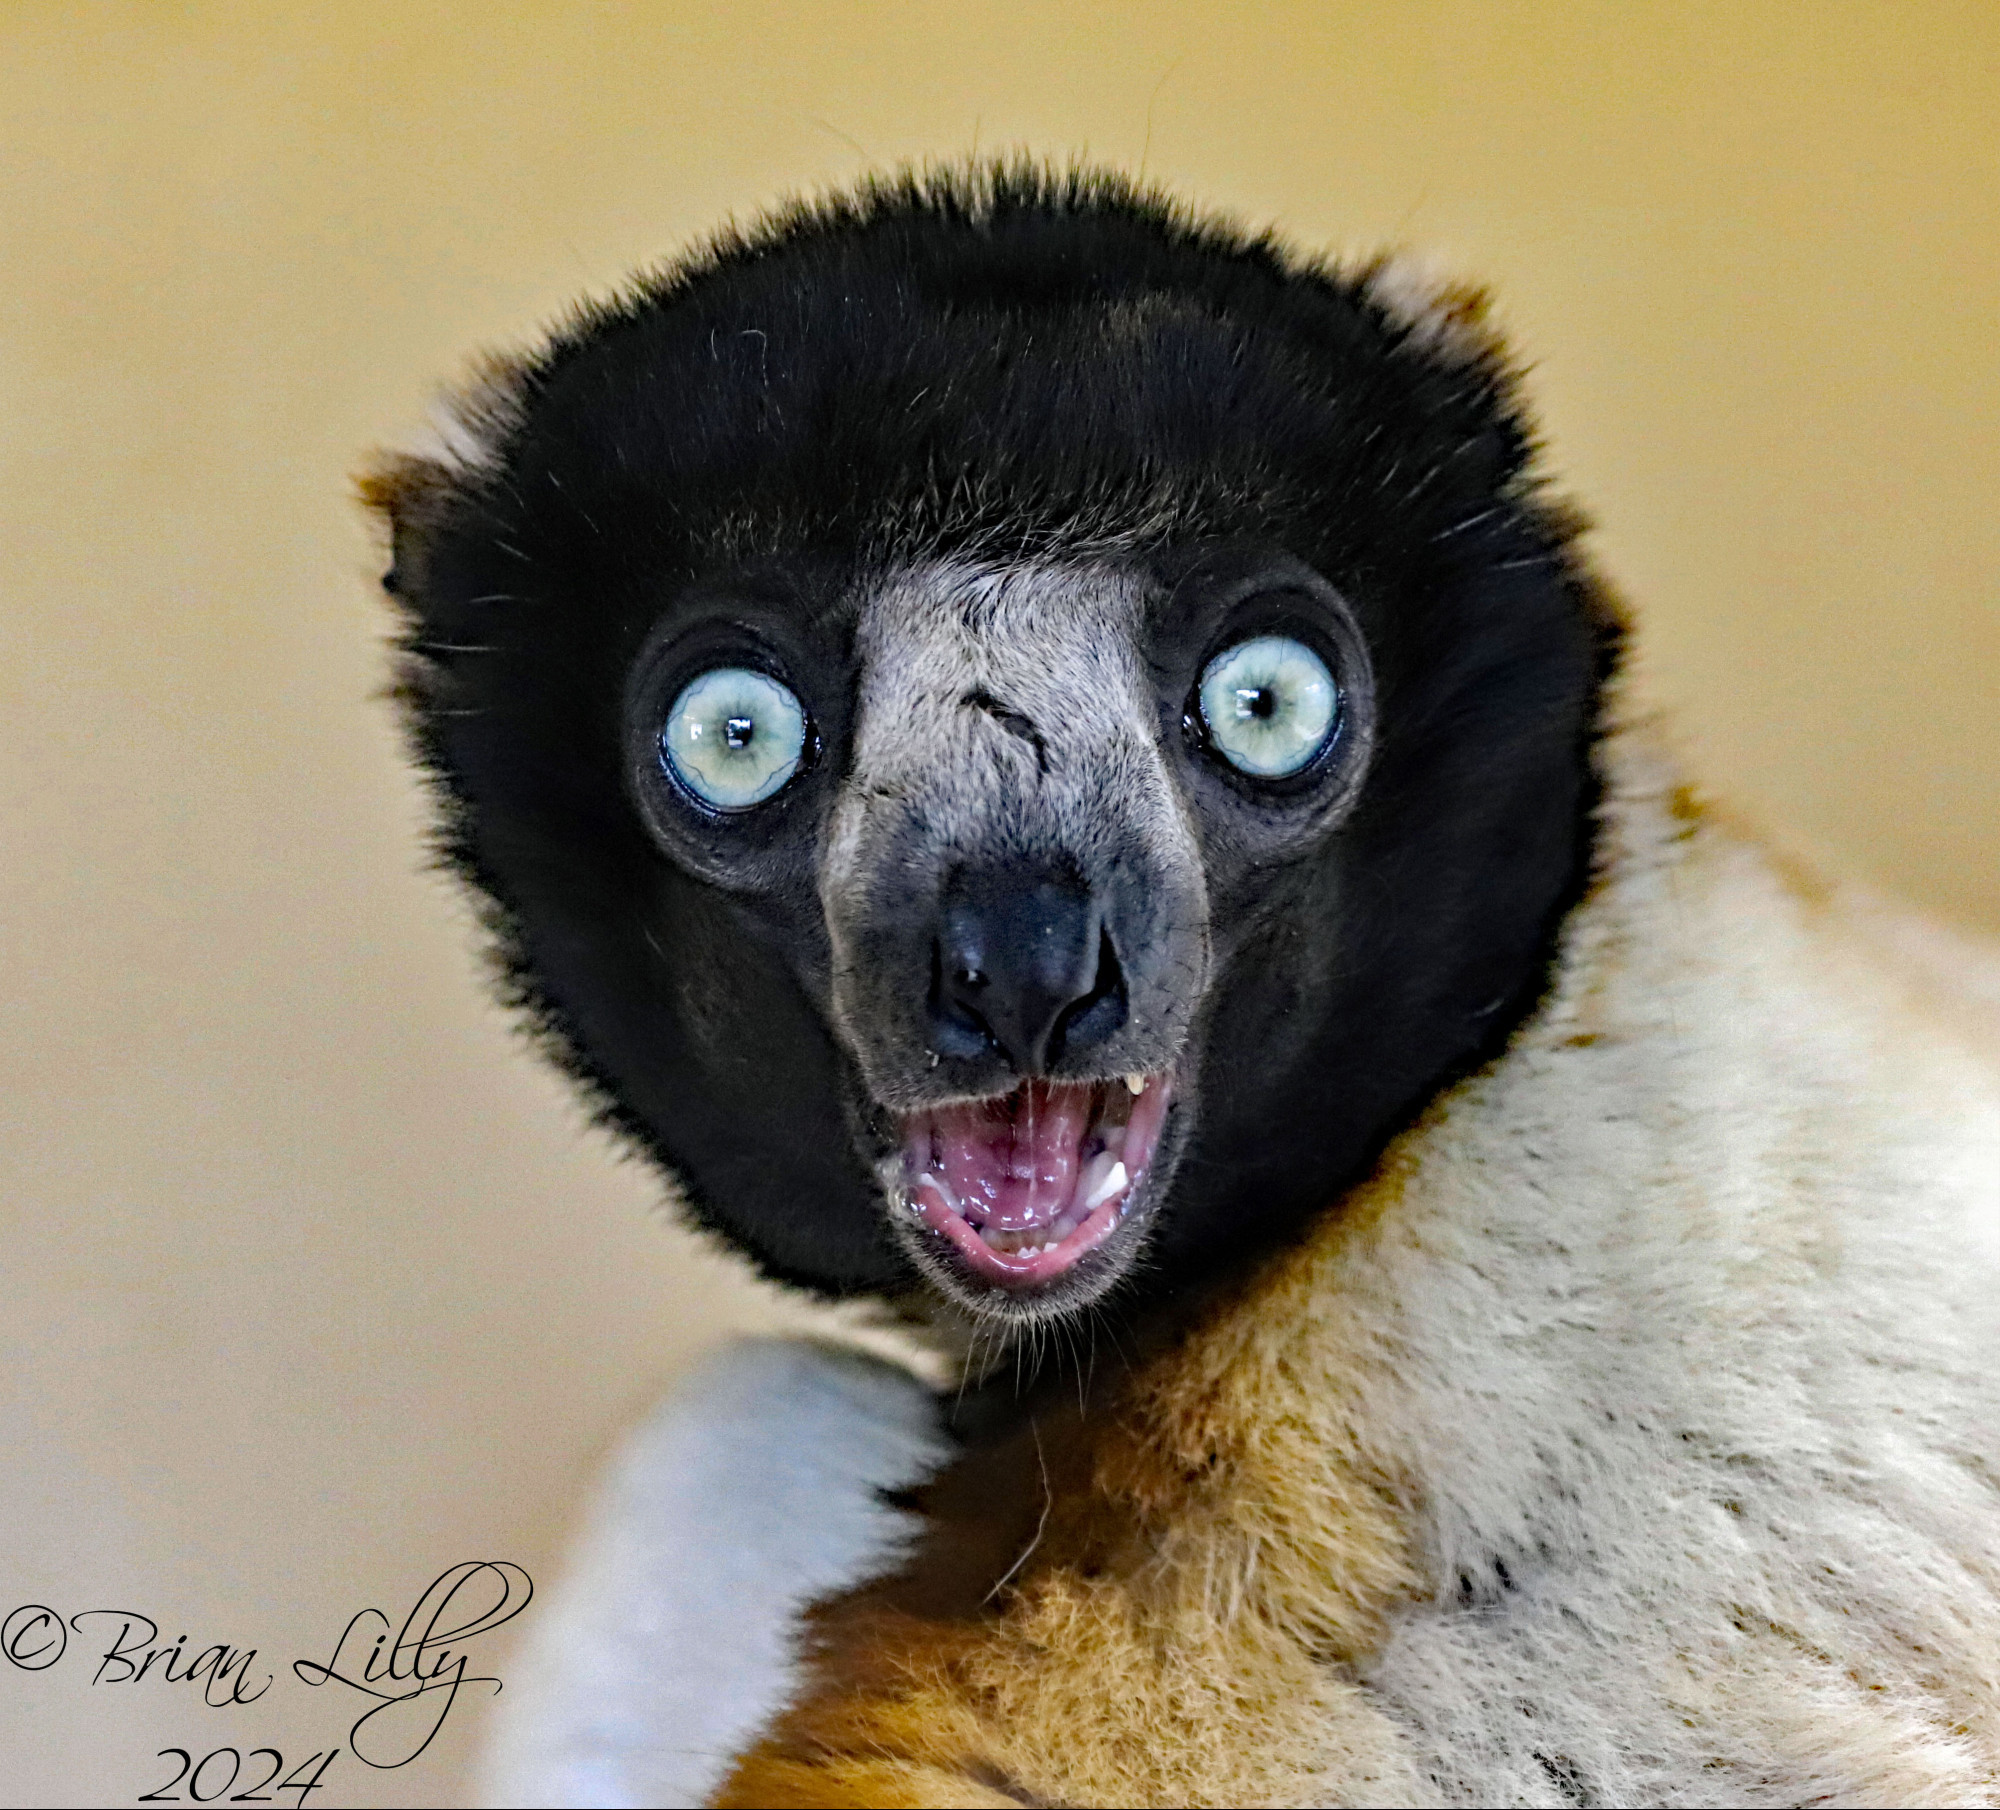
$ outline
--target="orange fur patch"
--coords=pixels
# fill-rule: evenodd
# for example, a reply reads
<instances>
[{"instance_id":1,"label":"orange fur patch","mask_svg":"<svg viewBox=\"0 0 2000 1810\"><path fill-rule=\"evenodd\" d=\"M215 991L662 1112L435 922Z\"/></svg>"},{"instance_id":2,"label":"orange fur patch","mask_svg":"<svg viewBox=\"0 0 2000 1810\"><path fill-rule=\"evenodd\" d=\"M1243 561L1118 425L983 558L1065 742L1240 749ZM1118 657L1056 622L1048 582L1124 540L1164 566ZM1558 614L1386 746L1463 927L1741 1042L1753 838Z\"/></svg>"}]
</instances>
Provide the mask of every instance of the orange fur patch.
<instances>
[{"instance_id":1,"label":"orange fur patch","mask_svg":"<svg viewBox=\"0 0 2000 1810\"><path fill-rule=\"evenodd\" d=\"M715 1801L723 1805L952 1803L1257 1804L1382 1800L1413 1784L1396 1730L1342 1674L1379 1647L1390 1611L1425 1588L1411 1549L1404 1483L1390 1471L1344 1380L1384 1360L1341 1322L1341 1274L1355 1241L1372 1237L1398 1189L1393 1165L1306 1244L1212 1311L1177 1347L1142 1365L1082 1427L1086 1459L1052 1480L1038 1536L992 1607L964 1616L884 1608L875 1586L821 1608L806 1694L736 1767Z\"/></svg>"}]
</instances>

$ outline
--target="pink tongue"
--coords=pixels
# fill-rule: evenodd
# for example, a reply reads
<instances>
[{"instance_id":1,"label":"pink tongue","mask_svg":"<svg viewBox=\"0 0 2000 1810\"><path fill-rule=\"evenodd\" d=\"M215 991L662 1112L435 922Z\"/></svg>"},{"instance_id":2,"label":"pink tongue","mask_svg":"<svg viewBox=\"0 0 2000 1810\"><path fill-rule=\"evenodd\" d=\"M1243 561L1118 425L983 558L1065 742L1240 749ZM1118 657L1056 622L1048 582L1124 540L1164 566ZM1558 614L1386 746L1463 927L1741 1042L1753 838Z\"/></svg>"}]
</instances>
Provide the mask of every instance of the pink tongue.
<instances>
[{"instance_id":1,"label":"pink tongue","mask_svg":"<svg viewBox=\"0 0 2000 1810\"><path fill-rule=\"evenodd\" d=\"M1090 1122L1095 1086L1031 1081L1006 1098L937 1108L933 1115L934 1149L968 1220L1003 1231L1033 1231L1051 1223L1071 1204L1078 1170L1081 1139Z\"/></svg>"}]
</instances>

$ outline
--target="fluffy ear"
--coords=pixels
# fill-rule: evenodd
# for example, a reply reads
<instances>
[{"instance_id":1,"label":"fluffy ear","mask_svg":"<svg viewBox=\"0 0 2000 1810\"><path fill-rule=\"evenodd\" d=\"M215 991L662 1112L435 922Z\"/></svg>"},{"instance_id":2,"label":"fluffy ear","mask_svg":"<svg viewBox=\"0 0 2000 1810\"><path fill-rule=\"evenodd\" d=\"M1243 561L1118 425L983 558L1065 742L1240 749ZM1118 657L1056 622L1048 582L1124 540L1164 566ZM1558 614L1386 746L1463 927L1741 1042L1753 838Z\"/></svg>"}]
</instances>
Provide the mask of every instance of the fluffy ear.
<instances>
[{"instance_id":1,"label":"fluffy ear","mask_svg":"<svg viewBox=\"0 0 2000 1810\"><path fill-rule=\"evenodd\" d=\"M411 453L382 453L355 478L357 499L379 518L387 533L391 563L382 580L385 589L414 615L424 590L424 548L445 517L458 484L454 473L445 464Z\"/></svg>"},{"instance_id":2,"label":"fluffy ear","mask_svg":"<svg viewBox=\"0 0 2000 1810\"><path fill-rule=\"evenodd\" d=\"M1357 275L1364 295L1403 330L1409 343L1449 364L1480 367L1498 373L1510 369L1504 341L1492 315L1491 295L1484 287L1450 274L1431 259L1408 251L1388 252L1364 266Z\"/></svg>"},{"instance_id":3,"label":"fluffy ear","mask_svg":"<svg viewBox=\"0 0 2000 1810\"><path fill-rule=\"evenodd\" d=\"M425 429L409 449L380 453L356 479L357 498L386 523L393 560L384 587L415 614L427 593L425 550L456 504L494 478L503 467L509 446L522 421L530 366L525 357L491 354L478 358L461 381L440 393L430 409Z\"/></svg>"}]
</instances>

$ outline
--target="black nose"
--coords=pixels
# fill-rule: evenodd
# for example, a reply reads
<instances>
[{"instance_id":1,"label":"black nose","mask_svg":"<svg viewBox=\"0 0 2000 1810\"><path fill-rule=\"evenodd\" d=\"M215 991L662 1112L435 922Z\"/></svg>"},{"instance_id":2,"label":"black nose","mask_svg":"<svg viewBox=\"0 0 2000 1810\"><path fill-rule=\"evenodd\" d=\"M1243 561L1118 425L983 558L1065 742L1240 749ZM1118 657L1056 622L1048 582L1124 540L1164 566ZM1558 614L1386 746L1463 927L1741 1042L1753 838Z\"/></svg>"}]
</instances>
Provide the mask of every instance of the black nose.
<instances>
[{"instance_id":1,"label":"black nose","mask_svg":"<svg viewBox=\"0 0 2000 1810\"><path fill-rule=\"evenodd\" d=\"M1115 949L1090 890L1078 880L1059 873L1002 869L959 871L944 891L934 949L930 1008L934 1046L939 1054L965 1059L994 1051L1019 1074L1046 1074L1067 1055L1080 1055L1111 1037L1126 1020L1126 993Z\"/></svg>"}]
</instances>

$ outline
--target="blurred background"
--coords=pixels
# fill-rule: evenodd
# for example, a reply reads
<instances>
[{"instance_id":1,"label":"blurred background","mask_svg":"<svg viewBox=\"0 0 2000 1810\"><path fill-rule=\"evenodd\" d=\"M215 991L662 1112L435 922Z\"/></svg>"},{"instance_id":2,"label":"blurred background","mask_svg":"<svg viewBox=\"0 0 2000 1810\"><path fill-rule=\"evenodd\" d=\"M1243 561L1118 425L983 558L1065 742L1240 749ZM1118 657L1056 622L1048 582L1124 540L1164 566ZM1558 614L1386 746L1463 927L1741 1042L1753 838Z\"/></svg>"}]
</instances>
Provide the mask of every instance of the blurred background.
<instances>
[{"instance_id":1,"label":"blurred background","mask_svg":"<svg viewBox=\"0 0 2000 1810\"><path fill-rule=\"evenodd\" d=\"M385 706L378 554L348 483L367 451L415 430L434 382L734 214L901 159L1019 146L1116 162L1315 247L1417 246L1490 283L1532 370L1553 466L1599 522L1598 556L1642 613L1644 670L1705 784L1808 857L1973 926L2000 927L2000 103L2000 9L1987 0L1387 4L642 4L40 5L0 11L0 1606L139 1610L171 1641L250 1648L255 1705L206 1709L197 1684L91 1682L87 1641L39 1672L0 1662L0 1801L100 1805L171 1786L162 1748L274 1747L293 1765L344 1741L360 1700L294 1679L363 1607L403 1612L452 1563L505 1558L547 1578L589 1471L620 1429L722 1331L795 1315L667 1221L657 1180L597 1136L484 996L468 912L420 856L425 814ZM374 1773L341 1752L317 1804L460 1802L486 1691L476 1689L412 1765Z\"/></svg>"}]
</instances>

